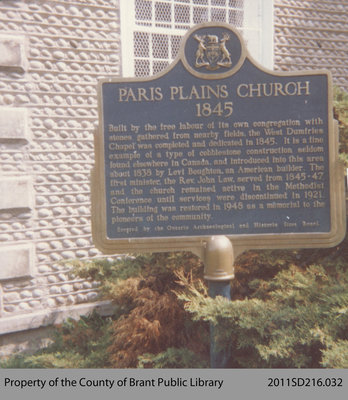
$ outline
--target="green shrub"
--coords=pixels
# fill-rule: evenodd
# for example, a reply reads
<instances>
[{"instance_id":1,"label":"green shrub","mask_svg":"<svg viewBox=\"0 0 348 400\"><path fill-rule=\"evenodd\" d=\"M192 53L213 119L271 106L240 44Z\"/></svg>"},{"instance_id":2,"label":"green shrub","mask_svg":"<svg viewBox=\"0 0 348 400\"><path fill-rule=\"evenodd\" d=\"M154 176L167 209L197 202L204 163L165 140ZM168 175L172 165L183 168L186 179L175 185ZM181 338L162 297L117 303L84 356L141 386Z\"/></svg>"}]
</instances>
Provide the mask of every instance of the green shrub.
<instances>
[{"instance_id":1,"label":"green shrub","mask_svg":"<svg viewBox=\"0 0 348 400\"><path fill-rule=\"evenodd\" d=\"M348 166L348 93L337 87L334 87L334 117L338 120L339 126L340 157L343 162L344 161L346 166Z\"/></svg>"},{"instance_id":2,"label":"green shrub","mask_svg":"<svg viewBox=\"0 0 348 400\"><path fill-rule=\"evenodd\" d=\"M250 282L250 296L241 300L228 301L220 297L213 299L207 297L205 292L192 285L183 282L188 289L178 294L179 298L185 302L185 309L190 312L195 320L208 321L216 326L218 346L222 349L232 348L232 355L229 366L243 368L341 368L346 362L344 356L348 351L348 280L347 259L343 257L340 248L318 251L317 256L324 262L305 267L294 264L288 268L281 270L270 280L258 279ZM346 243L340 246L346 248Z\"/></svg>"},{"instance_id":3,"label":"green shrub","mask_svg":"<svg viewBox=\"0 0 348 400\"><path fill-rule=\"evenodd\" d=\"M249 251L240 256L235 265L236 277L232 283L233 302L219 297L212 299L207 296L207 288L202 279L202 263L190 253L149 255L129 258L112 263L102 260L87 263L85 269L82 262L78 262L74 273L88 279L100 281L102 295L115 303L115 312L112 318L103 318L94 313L88 317L82 317L77 321L69 320L57 328L54 343L46 349L29 356L21 355L0 362L1 368L203 368L209 365L209 323L216 325L217 344L224 352L231 350L229 367L252 368L347 368L348 350L348 247L346 241L332 249L285 251Z\"/></svg>"},{"instance_id":4,"label":"green shrub","mask_svg":"<svg viewBox=\"0 0 348 400\"><path fill-rule=\"evenodd\" d=\"M204 359L200 357L195 353L191 351L186 348L169 348L165 351L157 354L150 354L146 353L138 357L138 368L208 368L209 366L208 360Z\"/></svg>"}]
</instances>

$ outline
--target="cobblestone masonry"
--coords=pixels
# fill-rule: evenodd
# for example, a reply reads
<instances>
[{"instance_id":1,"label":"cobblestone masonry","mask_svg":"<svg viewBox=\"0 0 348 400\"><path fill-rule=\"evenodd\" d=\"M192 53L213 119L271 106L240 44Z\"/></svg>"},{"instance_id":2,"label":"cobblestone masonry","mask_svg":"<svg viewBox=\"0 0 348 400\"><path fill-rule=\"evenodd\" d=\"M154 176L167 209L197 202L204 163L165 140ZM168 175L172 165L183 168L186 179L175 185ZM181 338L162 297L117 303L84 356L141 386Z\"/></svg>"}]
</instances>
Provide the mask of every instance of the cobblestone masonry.
<instances>
[{"instance_id":1,"label":"cobblestone masonry","mask_svg":"<svg viewBox=\"0 0 348 400\"><path fill-rule=\"evenodd\" d=\"M348 91L348 4L346 0L340 1L304 0L275 0L275 68L282 71L309 70L320 68L326 68L332 72L334 84Z\"/></svg>"},{"instance_id":2,"label":"cobblestone masonry","mask_svg":"<svg viewBox=\"0 0 348 400\"><path fill-rule=\"evenodd\" d=\"M89 176L93 161L93 132L97 123L97 107L96 84L98 78L120 74L120 41L118 0L50 0L46 1L2 0L0 4L0 252L0 332L6 326L6 333L37 327L53 319L48 316L59 310L74 307L80 311L85 303L93 302L97 295L97 283L69 278L67 267L59 262L73 258L92 258L100 255L92 244L90 230L90 193ZM284 71L291 71L300 69L327 68L331 70L336 84L348 90L348 40L347 36L348 6L347 1L275 0L275 68ZM34 325L32 319L39 321Z\"/></svg>"},{"instance_id":3,"label":"cobblestone masonry","mask_svg":"<svg viewBox=\"0 0 348 400\"><path fill-rule=\"evenodd\" d=\"M0 187L2 191L0 195L0 281L2 298L0 302L2 318L65 306L94 301L97 295L97 283L69 278L68 268L58 262L74 258L92 258L100 253L93 247L90 231L90 170L93 163L93 133L97 123L97 108L96 83L98 78L119 74L119 13L117 1L90 0L58 1L4 1L0 5Z\"/></svg>"}]
</instances>

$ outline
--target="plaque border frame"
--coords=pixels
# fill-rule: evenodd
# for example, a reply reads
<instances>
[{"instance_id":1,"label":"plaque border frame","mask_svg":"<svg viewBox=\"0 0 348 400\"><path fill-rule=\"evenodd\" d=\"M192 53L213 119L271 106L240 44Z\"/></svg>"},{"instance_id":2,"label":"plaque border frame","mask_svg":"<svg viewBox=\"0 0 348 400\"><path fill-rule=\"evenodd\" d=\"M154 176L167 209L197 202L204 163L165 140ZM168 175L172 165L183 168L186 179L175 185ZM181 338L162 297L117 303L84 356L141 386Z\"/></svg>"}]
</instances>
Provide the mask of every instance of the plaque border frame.
<instances>
[{"instance_id":1,"label":"plaque border frame","mask_svg":"<svg viewBox=\"0 0 348 400\"><path fill-rule=\"evenodd\" d=\"M189 73L197 77L209 80L228 77L236 73L247 59L262 72L275 76L286 77L327 75L328 81L328 159L330 191L330 202L331 228L330 232L249 234L237 235L225 235L232 243L235 256L248 249L287 249L332 247L338 244L343 240L346 230L346 211L344 173L343 163L340 162L338 155L339 144L338 139L338 122L330 117L333 110L333 91L331 75L330 71L325 70L297 71L292 73L273 71L262 66L250 56L238 31L226 23L219 23L211 22L197 25L190 29L184 37L177 57L170 65L158 74L148 77L141 78L131 77L117 77L98 80L98 110L99 124L94 136L95 152L95 164L91 172L91 207L92 237L95 246L104 254L141 253L183 251L191 251L201 257L211 235L135 238L111 239L107 237L105 173L102 87L103 83L123 83L155 81L165 75L181 61ZM238 36L241 42L242 48L240 59L237 65L226 71L219 74L205 74L188 67L184 52L187 39L194 31L206 27L223 27L228 29Z\"/></svg>"}]
</instances>

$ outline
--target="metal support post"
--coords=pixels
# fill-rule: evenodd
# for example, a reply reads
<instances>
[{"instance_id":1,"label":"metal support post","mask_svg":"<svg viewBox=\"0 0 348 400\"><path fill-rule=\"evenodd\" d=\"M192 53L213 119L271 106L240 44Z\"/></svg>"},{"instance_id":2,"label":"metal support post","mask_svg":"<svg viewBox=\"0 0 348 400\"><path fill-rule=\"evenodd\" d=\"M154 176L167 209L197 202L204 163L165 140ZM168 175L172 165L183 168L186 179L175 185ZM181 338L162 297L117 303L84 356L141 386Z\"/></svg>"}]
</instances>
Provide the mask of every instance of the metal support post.
<instances>
[{"instance_id":1,"label":"metal support post","mask_svg":"<svg viewBox=\"0 0 348 400\"><path fill-rule=\"evenodd\" d=\"M233 269L234 255L232 244L228 238L224 236L213 236L208 241L205 249L204 260L205 269L204 272L204 278L208 280L209 290L209 296L213 298L217 296L221 296L231 300L230 289L230 282L234 277L234 267ZM227 364L230 354L226 351L217 350L215 338L217 328L211 322L210 329L210 368L225 368Z\"/></svg>"}]
</instances>

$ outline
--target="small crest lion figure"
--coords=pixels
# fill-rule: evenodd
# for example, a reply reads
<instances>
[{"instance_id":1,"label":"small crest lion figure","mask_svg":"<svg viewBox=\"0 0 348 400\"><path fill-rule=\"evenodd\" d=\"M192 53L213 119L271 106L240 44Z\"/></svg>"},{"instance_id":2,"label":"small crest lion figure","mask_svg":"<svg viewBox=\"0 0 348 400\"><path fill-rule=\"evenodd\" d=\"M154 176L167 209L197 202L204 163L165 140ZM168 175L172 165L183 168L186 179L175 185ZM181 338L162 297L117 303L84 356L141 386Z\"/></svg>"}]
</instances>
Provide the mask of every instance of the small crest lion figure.
<instances>
[{"instance_id":1,"label":"small crest lion figure","mask_svg":"<svg viewBox=\"0 0 348 400\"><path fill-rule=\"evenodd\" d=\"M193 37L198 41L198 45L195 56L195 67L200 68L204 67L209 70L216 70L221 67L228 68L232 66L231 55L226 46L226 43L230 38L229 34L224 33L220 41L217 35L206 35L202 36L196 35Z\"/></svg>"}]
</instances>

